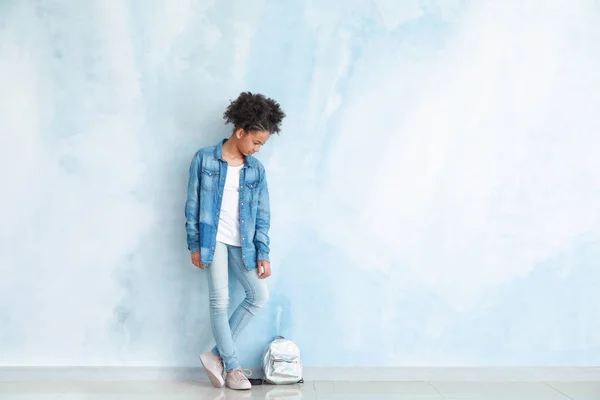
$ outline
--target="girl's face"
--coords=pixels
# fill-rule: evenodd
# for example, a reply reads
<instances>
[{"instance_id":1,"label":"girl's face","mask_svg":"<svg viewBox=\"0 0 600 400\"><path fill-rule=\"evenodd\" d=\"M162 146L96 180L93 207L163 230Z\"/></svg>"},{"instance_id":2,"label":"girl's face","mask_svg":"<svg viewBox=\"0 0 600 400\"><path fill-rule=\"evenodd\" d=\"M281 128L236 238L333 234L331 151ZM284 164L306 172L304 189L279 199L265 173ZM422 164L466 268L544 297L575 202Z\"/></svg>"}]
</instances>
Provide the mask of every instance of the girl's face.
<instances>
[{"instance_id":1,"label":"girl's face","mask_svg":"<svg viewBox=\"0 0 600 400\"><path fill-rule=\"evenodd\" d=\"M245 156L249 156L254 154L260 151L261 147L266 143L270 136L270 133L267 131L245 131L242 129L238 129L236 132L237 143L237 147L240 152Z\"/></svg>"}]
</instances>

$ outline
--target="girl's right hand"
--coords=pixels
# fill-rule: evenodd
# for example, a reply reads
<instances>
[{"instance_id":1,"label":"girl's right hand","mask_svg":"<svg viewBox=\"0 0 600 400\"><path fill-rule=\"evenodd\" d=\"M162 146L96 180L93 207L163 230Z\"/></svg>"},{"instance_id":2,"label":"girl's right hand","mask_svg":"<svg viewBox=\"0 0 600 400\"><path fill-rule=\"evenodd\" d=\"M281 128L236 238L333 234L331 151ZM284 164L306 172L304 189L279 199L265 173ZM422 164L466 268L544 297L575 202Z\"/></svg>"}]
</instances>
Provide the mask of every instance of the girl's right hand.
<instances>
[{"instance_id":1,"label":"girl's right hand","mask_svg":"<svg viewBox=\"0 0 600 400\"><path fill-rule=\"evenodd\" d=\"M200 253L198 250L197 252L193 252L191 255L191 260L193 265L203 270L206 265L205 264L201 264L201 258Z\"/></svg>"}]
</instances>

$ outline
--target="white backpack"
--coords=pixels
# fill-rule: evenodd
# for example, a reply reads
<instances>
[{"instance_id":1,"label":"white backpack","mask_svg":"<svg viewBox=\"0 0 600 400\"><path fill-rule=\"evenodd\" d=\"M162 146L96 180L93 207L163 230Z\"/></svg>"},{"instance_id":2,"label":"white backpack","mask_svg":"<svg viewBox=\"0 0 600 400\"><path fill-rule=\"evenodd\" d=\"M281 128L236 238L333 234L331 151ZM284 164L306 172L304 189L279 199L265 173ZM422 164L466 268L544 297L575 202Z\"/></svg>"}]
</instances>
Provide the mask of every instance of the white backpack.
<instances>
[{"instance_id":1,"label":"white backpack","mask_svg":"<svg viewBox=\"0 0 600 400\"><path fill-rule=\"evenodd\" d=\"M303 382L303 367L301 359L300 350L297 344L290 340L279 336L269 344L264 351L262 359L262 367L265 381L272 384L291 384Z\"/></svg>"}]
</instances>

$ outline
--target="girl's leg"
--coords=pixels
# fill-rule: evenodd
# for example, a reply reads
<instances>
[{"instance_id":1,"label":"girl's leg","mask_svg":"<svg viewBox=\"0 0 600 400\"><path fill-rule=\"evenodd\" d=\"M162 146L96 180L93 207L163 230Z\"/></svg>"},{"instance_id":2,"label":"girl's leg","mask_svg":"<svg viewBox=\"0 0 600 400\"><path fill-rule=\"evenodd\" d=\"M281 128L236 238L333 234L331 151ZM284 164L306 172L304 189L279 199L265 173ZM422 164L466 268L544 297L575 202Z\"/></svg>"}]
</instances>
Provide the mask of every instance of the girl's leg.
<instances>
[{"instance_id":1,"label":"girl's leg","mask_svg":"<svg viewBox=\"0 0 600 400\"><path fill-rule=\"evenodd\" d=\"M228 271L230 262L229 258L227 245L217 242L213 262L206 269L208 273L209 295L210 316L213 333L216 343L216 349L219 351L213 353L220 355L223 361L227 372L240 367L235 351L232 334L228 320L229 293L228 282Z\"/></svg>"},{"instance_id":2,"label":"girl's leg","mask_svg":"<svg viewBox=\"0 0 600 400\"><path fill-rule=\"evenodd\" d=\"M245 291L245 298L232 315L230 321L230 326L232 333L233 340L235 341L239 335L257 313L267 302L269 298L269 293L266 281L259 279L257 269L247 270L242 259L242 252L240 247L230 247L229 251L230 263L230 270L241 284Z\"/></svg>"},{"instance_id":3,"label":"girl's leg","mask_svg":"<svg viewBox=\"0 0 600 400\"><path fill-rule=\"evenodd\" d=\"M229 257L229 271L238 279L245 291L246 297L236 309L229 320L229 324L232 335L232 340L235 341L239 335L257 313L266 303L269 297L269 291L265 280L260 280L256 269L246 270L242 257L241 247L227 246ZM218 355L221 354L218 346L212 352Z\"/></svg>"}]
</instances>

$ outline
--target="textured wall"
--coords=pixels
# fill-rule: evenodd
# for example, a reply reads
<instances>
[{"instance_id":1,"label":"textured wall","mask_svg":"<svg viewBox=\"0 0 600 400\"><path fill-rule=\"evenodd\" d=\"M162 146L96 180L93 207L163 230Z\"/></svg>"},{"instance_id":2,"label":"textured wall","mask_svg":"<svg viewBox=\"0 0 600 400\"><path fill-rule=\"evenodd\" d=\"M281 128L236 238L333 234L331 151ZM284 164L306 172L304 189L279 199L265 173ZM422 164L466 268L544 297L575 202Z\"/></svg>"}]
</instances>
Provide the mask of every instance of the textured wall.
<instances>
[{"instance_id":1,"label":"textured wall","mask_svg":"<svg viewBox=\"0 0 600 400\"><path fill-rule=\"evenodd\" d=\"M196 355L211 345L205 276L191 265L186 248L183 211L189 162L195 151L229 134L220 117L224 106L242 90L260 91L279 100L288 114L281 137L274 136L259 156L268 169L273 211L271 301L238 344L244 365L256 365L263 346L278 332L299 341L308 366L587 365L600 364L600 164L600 5L592 0L516 1L501 2L356 0L282 1L4 1L0 6L0 365L198 365Z\"/></svg>"}]
</instances>

